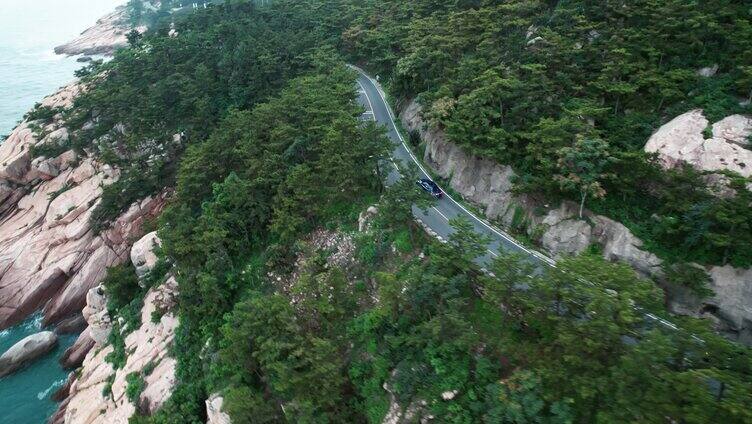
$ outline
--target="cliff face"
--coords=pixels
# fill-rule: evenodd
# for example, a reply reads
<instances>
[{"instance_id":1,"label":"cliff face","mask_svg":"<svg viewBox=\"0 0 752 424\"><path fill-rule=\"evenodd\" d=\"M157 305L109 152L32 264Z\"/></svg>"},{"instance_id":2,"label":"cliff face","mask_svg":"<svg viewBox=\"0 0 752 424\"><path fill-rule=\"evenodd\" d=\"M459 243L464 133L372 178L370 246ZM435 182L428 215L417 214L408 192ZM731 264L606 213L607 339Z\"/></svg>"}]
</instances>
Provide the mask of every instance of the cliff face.
<instances>
[{"instance_id":1,"label":"cliff face","mask_svg":"<svg viewBox=\"0 0 752 424\"><path fill-rule=\"evenodd\" d=\"M159 409L170 396L175 382L175 359L169 356L169 351L178 323L178 319L174 310L177 293L177 283L173 277L147 292L141 314L141 326L125 337L126 362L122 368L116 369L105 359L114 349L104 341L97 341L84 360L82 366L71 378L68 397L61 403L60 408L49 422L55 423L77 424L108 423L125 424L136 411L148 415ZM101 330L101 315L106 313L101 288L93 288L87 305L90 330L95 327ZM143 382L142 390L134 397L127 396L130 374L136 374ZM155 312L163 315L156 321L152 318Z\"/></svg>"},{"instance_id":2,"label":"cliff face","mask_svg":"<svg viewBox=\"0 0 752 424\"><path fill-rule=\"evenodd\" d=\"M661 259L642 248L643 242L632 234L625 226L608 218L585 210L584 219L579 219L577 205L566 202L556 209L551 208L544 200L525 195L515 195L512 191L512 179L515 174L511 167L473 156L448 141L441 130L428 126L422 119L420 105L413 100L401 113L402 121L408 131L417 131L426 144L424 160L439 177L448 179L450 186L466 200L480 207L488 219L498 222L504 228L522 228L552 255L578 254L593 244L601 246L605 259L626 262L641 274L659 279L662 277ZM752 270L716 266L706 268L711 278L711 288L716 293L713 298L699 300L686 291L669 291L667 301L674 312L698 316L709 316L717 322L719 329L746 343L752 343ZM713 129L720 139L722 133L729 137L739 134L748 134L745 128L739 128L741 119L720 121ZM664 128L655 134L663 134L678 131ZM722 163L721 158L715 158L714 162ZM728 148L741 149L736 144Z\"/></svg>"},{"instance_id":3,"label":"cliff face","mask_svg":"<svg viewBox=\"0 0 752 424\"><path fill-rule=\"evenodd\" d=\"M115 181L119 175L118 171L89 157L81 157L71 150L52 158L32 158L30 151L31 147L55 143L68 137L68 132L59 115L43 129L45 137L38 141L28 122L21 123L0 146L0 197L2 201L0 216L0 329L4 329L20 321L39 308L43 309L45 325L57 323L71 315L80 312L84 305L86 292L100 282L108 268L127 259L131 243L141 235L143 222L158 215L165 203L165 196L149 198L135 204L114 222L111 228L96 236L90 228L88 219L100 198L103 187ZM44 100L42 104L49 107L70 107L72 100L83 88L73 83Z\"/></svg>"}]
</instances>

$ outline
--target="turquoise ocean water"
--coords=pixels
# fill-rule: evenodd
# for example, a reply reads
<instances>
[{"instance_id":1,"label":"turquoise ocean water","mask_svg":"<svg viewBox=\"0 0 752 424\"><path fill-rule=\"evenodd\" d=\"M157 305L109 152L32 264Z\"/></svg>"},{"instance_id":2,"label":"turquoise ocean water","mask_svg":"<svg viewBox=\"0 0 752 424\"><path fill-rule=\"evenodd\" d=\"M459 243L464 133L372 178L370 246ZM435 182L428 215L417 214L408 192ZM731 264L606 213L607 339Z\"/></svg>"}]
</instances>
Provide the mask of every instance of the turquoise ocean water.
<instances>
[{"instance_id":1,"label":"turquoise ocean water","mask_svg":"<svg viewBox=\"0 0 752 424\"><path fill-rule=\"evenodd\" d=\"M73 72L82 65L73 58L67 58L54 55L53 47L71 39L126 0L0 0L0 141L33 105L73 79ZM58 359L64 350L74 342L76 336L63 336L56 350L14 375L0 379L0 424L42 424L57 407L48 397L64 382L67 375L58 364ZM22 338L41 330L41 317L37 315L17 326L0 332L0 354Z\"/></svg>"}]
</instances>

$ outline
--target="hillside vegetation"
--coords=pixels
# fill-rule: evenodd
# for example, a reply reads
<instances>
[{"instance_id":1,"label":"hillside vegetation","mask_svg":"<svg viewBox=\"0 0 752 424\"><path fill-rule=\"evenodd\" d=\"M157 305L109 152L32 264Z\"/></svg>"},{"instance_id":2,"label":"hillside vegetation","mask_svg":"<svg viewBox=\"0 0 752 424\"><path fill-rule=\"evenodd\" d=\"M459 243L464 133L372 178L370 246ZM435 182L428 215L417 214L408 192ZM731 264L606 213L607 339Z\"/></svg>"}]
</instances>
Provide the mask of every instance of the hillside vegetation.
<instances>
[{"instance_id":1,"label":"hillside vegetation","mask_svg":"<svg viewBox=\"0 0 752 424\"><path fill-rule=\"evenodd\" d=\"M589 207L624 223L665 259L747 267L752 263L752 216L748 191L738 198L718 200L708 192L698 174L689 168L664 173L641 150L651 133L663 123L693 108L702 108L711 123L733 113L749 113L752 90L752 11L745 1L662 0L548 1L505 1L454 1L378 2L359 8L355 19L342 36L345 50L390 81L392 90L402 97L419 96L432 123L443 128L451 141L479 154L513 166L521 175L517 188L526 192L541 192L552 198L587 199ZM700 76L698 70L718 66L718 73L712 77ZM744 187L743 179L734 185Z\"/></svg>"},{"instance_id":2,"label":"hillside vegetation","mask_svg":"<svg viewBox=\"0 0 752 424\"><path fill-rule=\"evenodd\" d=\"M639 151L654 127L674 114L702 106L714 117L740 110L738 99L749 91L749 11L741 2L607 1L443 1L281 0L264 7L238 1L184 15L175 21L175 37L164 19L106 64L95 64L79 73L91 86L67 114L73 147L87 150L124 170L120 181L108 187L92 219L100 230L135 200L169 186L176 191L158 226L163 243L160 273L173 272L180 285L180 324L175 341L178 385L167 404L152 417L132 417L132 423L205 423L204 399L221 391L235 423L380 423L393 405L442 423L705 422L751 422L752 364L747 350L712 333L707 322L681 318L682 331L669 331L646 320L643 311L665 316L660 290L627 267L587 255L562 261L559 267L537 275L517 257L501 257L492 264L493 277L481 272L472 260L487 248L466 222L454 222L457 232L446 245L426 238L412 220L411 204L427 202L415 189L410 169L401 183L384 188L382 168L391 146L381 130L360 120L353 74L344 63L357 62L380 74L399 98L420 97L432 120L460 145L515 167L520 173L519 189L579 200L584 189L590 207L624 220L657 248L677 259L750 264L749 198L712 199L691 170L662 172ZM585 189L562 166L561 156L598 160L598 170ZM374 203L380 209L367 231L357 232L358 214ZM115 269L107 279L110 287L127 287L129 276ZM708 80L696 76L697 68L718 63L720 75ZM118 304L128 305L127 292L122 290ZM321 237L338 241L321 248Z\"/></svg>"}]
</instances>

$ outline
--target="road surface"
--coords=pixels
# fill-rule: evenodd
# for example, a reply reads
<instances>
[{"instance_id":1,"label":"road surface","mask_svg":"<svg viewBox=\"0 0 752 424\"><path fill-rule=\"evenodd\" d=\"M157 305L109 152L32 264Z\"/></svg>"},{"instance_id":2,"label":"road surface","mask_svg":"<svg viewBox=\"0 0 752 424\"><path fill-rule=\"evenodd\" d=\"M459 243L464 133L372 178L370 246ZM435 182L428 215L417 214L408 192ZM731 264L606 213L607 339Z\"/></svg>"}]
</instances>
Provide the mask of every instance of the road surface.
<instances>
[{"instance_id":1,"label":"road surface","mask_svg":"<svg viewBox=\"0 0 752 424\"><path fill-rule=\"evenodd\" d=\"M450 219L460 217L464 218L473 225L477 233L487 236L490 241L486 255L477 261L482 265L488 264L494 257L498 257L501 252L521 254L537 266L541 268L554 265L554 261L535 251L527 248L510 236L473 213L455 200L442 188L444 196L425 212L414 206L413 211L414 215L439 236L446 241L454 229L448 224ZM407 146L395 123L395 117L385 99L384 94L378 83L367 75L361 69L354 68L358 73L359 100L365 109L364 118L373 120L384 127L394 146L392 157L394 163L386 182L391 183L401 177L396 166L398 162L402 162L403 168L412 162L419 168L419 178L431 178L426 171L422 164L413 154Z\"/></svg>"}]
</instances>

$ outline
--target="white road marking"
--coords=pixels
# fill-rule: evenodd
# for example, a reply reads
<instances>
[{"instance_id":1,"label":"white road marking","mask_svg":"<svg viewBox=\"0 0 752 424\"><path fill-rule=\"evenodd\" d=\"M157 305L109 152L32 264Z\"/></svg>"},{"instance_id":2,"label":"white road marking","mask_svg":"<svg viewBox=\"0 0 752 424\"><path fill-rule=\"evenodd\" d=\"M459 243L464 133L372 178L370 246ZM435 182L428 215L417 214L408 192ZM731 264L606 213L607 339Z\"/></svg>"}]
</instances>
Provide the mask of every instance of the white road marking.
<instances>
[{"instance_id":1,"label":"white road marking","mask_svg":"<svg viewBox=\"0 0 752 424\"><path fill-rule=\"evenodd\" d=\"M431 208L434 210L448 222L449 220L438 208L434 207Z\"/></svg>"},{"instance_id":2,"label":"white road marking","mask_svg":"<svg viewBox=\"0 0 752 424\"><path fill-rule=\"evenodd\" d=\"M360 86L363 91L363 93L365 96L369 105L369 110L373 112L375 110L371 101L370 97L367 92L365 88L359 80L357 80L358 85ZM375 112L374 114L374 121L375 119Z\"/></svg>"},{"instance_id":3,"label":"white road marking","mask_svg":"<svg viewBox=\"0 0 752 424\"><path fill-rule=\"evenodd\" d=\"M472 213L443 190L447 198L460 208L468 215L485 227L500 237L514 245L521 250L541 260L550 266L555 267L555 262L551 259L540 253L528 249L512 238L496 229L489 224ZM424 175L429 176L429 174L408 147L400 132L396 126L394 114L386 101L384 93L381 90L377 82L363 72L360 68L350 65L354 69L371 82L376 89L387 110L390 122L403 147L423 173ZM357 81L360 87L365 91L365 96L369 104L371 110L374 110L370 97L361 82Z\"/></svg>"},{"instance_id":4,"label":"white road marking","mask_svg":"<svg viewBox=\"0 0 752 424\"><path fill-rule=\"evenodd\" d=\"M494 252L489 249L487 249L488 253L492 255L493 257L497 257L499 256L498 254Z\"/></svg>"}]
</instances>

